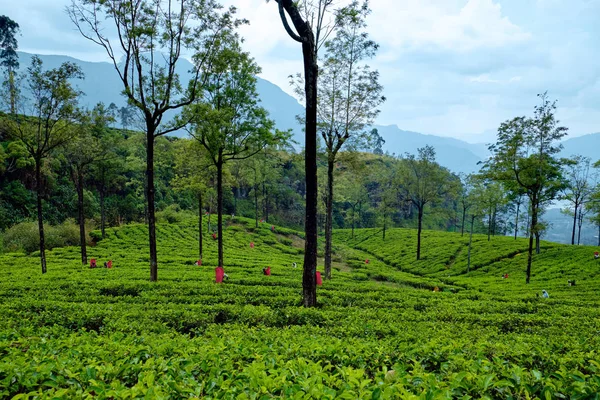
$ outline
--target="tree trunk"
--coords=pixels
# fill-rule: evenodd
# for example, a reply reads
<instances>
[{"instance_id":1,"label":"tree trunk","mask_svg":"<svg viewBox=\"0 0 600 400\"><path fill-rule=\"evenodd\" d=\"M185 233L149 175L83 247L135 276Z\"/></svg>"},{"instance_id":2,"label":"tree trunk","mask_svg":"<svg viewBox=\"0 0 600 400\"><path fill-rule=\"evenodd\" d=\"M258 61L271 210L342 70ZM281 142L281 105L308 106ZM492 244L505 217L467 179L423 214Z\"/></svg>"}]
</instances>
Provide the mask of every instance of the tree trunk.
<instances>
[{"instance_id":1,"label":"tree trunk","mask_svg":"<svg viewBox=\"0 0 600 400\"><path fill-rule=\"evenodd\" d=\"M517 208L516 212L515 225L514 239L516 240L518 235L518 229L519 215L520 207L520 203L521 202L517 203Z\"/></svg>"},{"instance_id":2,"label":"tree trunk","mask_svg":"<svg viewBox=\"0 0 600 400\"><path fill-rule=\"evenodd\" d=\"M383 216L383 239L384 241L386 236L387 220L387 214L385 210L384 209Z\"/></svg>"},{"instance_id":3,"label":"tree trunk","mask_svg":"<svg viewBox=\"0 0 600 400\"><path fill-rule=\"evenodd\" d=\"M16 94L15 79L14 72L10 66L8 69L8 83L9 87L10 105L10 109L12 114L16 114Z\"/></svg>"},{"instance_id":4,"label":"tree trunk","mask_svg":"<svg viewBox=\"0 0 600 400\"><path fill-rule=\"evenodd\" d=\"M306 22L306 32L300 33L304 39L302 45L304 64L306 111L305 126L305 163L306 185L305 248L303 279L303 302L305 307L315 307L317 303L316 290L317 244L317 231L318 227L317 214L318 191L317 166L317 90L318 68L314 36L309 24Z\"/></svg>"},{"instance_id":5,"label":"tree trunk","mask_svg":"<svg viewBox=\"0 0 600 400\"><path fill-rule=\"evenodd\" d=\"M146 183L147 210L146 215L148 225L150 260L150 281L154 282L158 280L157 271L158 269L156 237L155 204L154 168L154 127L148 124L147 127L147 136L146 140L147 154Z\"/></svg>"},{"instance_id":6,"label":"tree trunk","mask_svg":"<svg viewBox=\"0 0 600 400\"><path fill-rule=\"evenodd\" d=\"M82 171L78 167L77 172L76 185L78 200L78 216L80 232L80 240L81 256L82 264L85 265L87 264L87 258L86 237L85 226L84 203L84 195L83 191L84 179Z\"/></svg>"},{"instance_id":7,"label":"tree trunk","mask_svg":"<svg viewBox=\"0 0 600 400\"><path fill-rule=\"evenodd\" d=\"M199 222L199 259L202 260L203 256L203 209L202 192L199 192L198 197Z\"/></svg>"},{"instance_id":8,"label":"tree trunk","mask_svg":"<svg viewBox=\"0 0 600 400\"><path fill-rule=\"evenodd\" d=\"M577 221L577 217L578 205L576 201L575 205L574 214L573 224L572 235L572 239L571 244L574 245L575 243L575 236Z\"/></svg>"},{"instance_id":9,"label":"tree trunk","mask_svg":"<svg viewBox=\"0 0 600 400\"><path fill-rule=\"evenodd\" d=\"M259 209L258 192L258 188L256 184L254 186L255 207L255 227L258 228L259 226Z\"/></svg>"},{"instance_id":10,"label":"tree trunk","mask_svg":"<svg viewBox=\"0 0 600 400\"><path fill-rule=\"evenodd\" d=\"M492 215L492 211L491 207L490 207L488 215L488 230L487 235L488 241L490 241L491 233Z\"/></svg>"},{"instance_id":11,"label":"tree trunk","mask_svg":"<svg viewBox=\"0 0 600 400\"><path fill-rule=\"evenodd\" d=\"M102 185L99 192L100 198L101 218L101 231L102 237L104 240L105 236L106 214L105 207L105 191L103 183Z\"/></svg>"},{"instance_id":12,"label":"tree trunk","mask_svg":"<svg viewBox=\"0 0 600 400\"><path fill-rule=\"evenodd\" d=\"M418 230L417 251L417 260L420 260L421 252L421 238L422 226L423 210L424 206L420 205L422 206L418 206Z\"/></svg>"},{"instance_id":13,"label":"tree trunk","mask_svg":"<svg viewBox=\"0 0 600 400\"><path fill-rule=\"evenodd\" d=\"M42 271L43 275L47 270L46 264L45 247L45 241L43 221L42 206L42 194L43 186L41 172L41 159L36 159L36 181L37 203L38 224L39 232L39 238L40 256Z\"/></svg>"},{"instance_id":14,"label":"tree trunk","mask_svg":"<svg viewBox=\"0 0 600 400\"><path fill-rule=\"evenodd\" d=\"M269 220L269 211L270 213L269 206L270 202L269 201L269 197L268 190L266 187L264 191L265 207L265 220L268 224Z\"/></svg>"},{"instance_id":15,"label":"tree trunk","mask_svg":"<svg viewBox=\"0 0 600 400\"><path fill-rule=\"evenodd\" d=\"M218 266L224 267L223 256L223 236L222 221L223 199L222 177L223 169L223 163L220 154L217 164L217 226L218 255Z\"/></svg>"},{"instance_id":16,"label":"tree trunk","mask_svg":"<svg viewBox=\"0 0 600 400\"><path fill-rule=\"evenodd\" d=\"M497 208L498 207L494 206L492 224L492 236L495 236L497 228L496 224L497 214Z\"/></svg>"},{"instance_id":17,"label":"tree trunk","mask_svg":"<svg viewBox=\"0 0 600 400\"><path fill-rule=\"evenodd\" d=\"M466 213L466 207L463 206L462 220L461 229L461 237L464 236L464 229Z\"/></svg>"},{"instance_id":18,"label":"tree trunk","mask_svg":"<svg viewBox=\"0 0 600 400\"><path fill-rule=\"evenodd\" d=\"M471 223L469 239L468 252L468 258L467 273L471 272L470 271L471 255L472 240L473 230L474 221L475 217L473 214L471 217Z\"/></svg>"},{"instance_id":19,"label":"tree trunk","mask_svg":"<svg viewBox=\"0 0 600 400\"><path fill-rule=\"evenodd\" d=\"M581 210L581 208L579 212L578 223L578 232L577 245L580 245L581 232L583 221L583 215Z\"/></svg>"},{"instance_id":20,"label":"tree trunk","mask_svg":"<svg viewBox=\"0 0 600 400\"><path fill-rule=\"evenodd\" d=\"M354 239L355 223L356 215L356 207L354 204L352 207L352 233L351 238Z\"/></svg>"},{"instance_id":21,"label":"tree trunk","mask_svg":"<svg viewBox=\"0 0 600 400\"><path fill-rule=\"evenodd\" d=\"M326 211L325 234L325 255L324 259L325 267L325 279L331 279L332 249L332 223L333 209L332 211L333 203L333 180L334 160L330 158L328 161L327 178L327 186Z\"/></svg>"},{"instance_id":22,"label":"tree trunk","mask_svg":"<svg viewBox=\"0 0 600 400\"><path fill-rule=\"evenodd\" d=\"M536 254L540 254L540 240L541 236L539 232L538 234L537 231L535 235L536 243L535 242L536 250Z\"/></svg>"},{"instance_id":23,"label":"tree trunk","mask_svg":"<svg viewBox=\"0 0 600 400\"><path fill-rule=\"evenodd\" d=\"M531 203L532 204L531 217L531 222L529 232L529 239L528 254L526 274L526 284L529 284L531 275L531 269L533 253L533 247L534 231L537 224L537 216L536 199L534 198Z\"/></svg>"},{"instance_id":24,"label":"tree trunk","mask_svg":"<svg viewBox=\"0 0 600 400\"><path fill-rule=\"evenodd\" d=\"M598 245L600 248L600 221L598 224Z\"/></svg>"}]
</instances>

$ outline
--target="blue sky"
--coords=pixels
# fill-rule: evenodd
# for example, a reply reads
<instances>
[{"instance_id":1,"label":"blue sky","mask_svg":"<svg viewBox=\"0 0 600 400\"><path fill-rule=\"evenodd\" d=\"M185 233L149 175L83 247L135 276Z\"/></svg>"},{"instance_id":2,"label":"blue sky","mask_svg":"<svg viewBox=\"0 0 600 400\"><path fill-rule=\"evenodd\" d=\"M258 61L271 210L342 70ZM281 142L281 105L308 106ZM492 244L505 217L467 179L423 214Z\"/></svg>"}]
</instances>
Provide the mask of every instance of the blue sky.
<instances>
[{"instance_id":1,"label":"blue sky","mask_svg":"<svg viewBox=\"0 0 600 400\"><path fill-rule=\"evenodd\" d=\"M537 99L536 94L548 90L551 97L559 100L559 117L564 125L569 126L571 137L600 131L600 23L600 0L371 0L372 13L368 20L370 34L381 46L378 56L370 64L379 70L387 99L377 122L381 124L397 124L401 129L453 137L473 142L488 142L493 140L495 130L501 122L514 116L531 114ZM80 37L63 11L68 0L21 0L2 5L2 12L21 24L20 50L48 54L64 54L90 61L105 61L105 56L96 46ZM281 25L274 2L267 3L263 0L226 0L226 4L237 5L240 16L250 20L250 25L242 29L246 49L252 53L263 68L262 77L277 84L289 93L288 76L302 70L300 45L288 38Z\"/></svg>"}]
</instances>

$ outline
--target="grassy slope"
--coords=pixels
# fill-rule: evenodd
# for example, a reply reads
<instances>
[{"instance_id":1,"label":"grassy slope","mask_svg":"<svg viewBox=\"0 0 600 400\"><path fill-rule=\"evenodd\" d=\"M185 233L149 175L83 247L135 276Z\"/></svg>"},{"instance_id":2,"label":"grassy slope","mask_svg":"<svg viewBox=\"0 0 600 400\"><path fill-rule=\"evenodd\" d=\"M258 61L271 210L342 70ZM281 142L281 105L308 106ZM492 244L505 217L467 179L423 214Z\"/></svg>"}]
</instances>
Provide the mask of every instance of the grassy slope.
<instances>
[{"instance_id":1,"label":"grassy slope","mask_svg":"<svg viewBox=\"0 0 600 400\"><path fill-rule=\"evenodd\" d=\"M147 233L143 225L109 230L109 237L88 252L101 263L110 257L116 266L113 270L81 268L77 248L57 249L48 253L49 273L40 275L37 258L14 255L0 256L0 398L22 393L70 398L92 393L99 397L161 397L250 398L259 393L282 396L405 398L418 395L436 399L462 395L508 397L600 392L597 333L600 329L597 264L590 259L594 249L546 244L534 263L532 285L524 285L525 241L475 236L472 259L474 271L465 274L467 237L442 232L424 232L424 260L414 262L414 230L391 230L384 244L377 230L359 230L354 240L346 230L334 234L338 272L318 290L320 308L311 310L300 308L301 268L291 269L292 262L302 263L301 240L290 231L280 229L274 235L265 223L256 231L249 220L238 219L240 223L226 229L225 269L231 278L224 286L213 284L217 244L208 236L203 267L192 266L197 248L195 223L158 226L159 283L148 283ZM550 300L534 297L543 287L551 293ZM269 264L273 275L265 278L260 270ZM566 279L577 279L577 287L567 287ZM442 294L430 291L434 286L444 287ZM511 276L506 280L499 278L505 272Z\"/></svg>"}]
</instances>

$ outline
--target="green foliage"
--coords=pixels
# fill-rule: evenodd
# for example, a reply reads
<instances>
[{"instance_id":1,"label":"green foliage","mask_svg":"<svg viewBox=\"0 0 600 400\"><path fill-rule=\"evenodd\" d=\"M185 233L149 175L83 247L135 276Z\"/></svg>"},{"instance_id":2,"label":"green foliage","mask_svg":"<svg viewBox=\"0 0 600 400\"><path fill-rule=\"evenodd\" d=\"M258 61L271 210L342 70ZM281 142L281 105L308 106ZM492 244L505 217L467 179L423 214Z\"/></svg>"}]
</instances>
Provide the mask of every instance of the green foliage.
<instances>
[{"instance_id":1,"label":"green foliage","mask_svg":"<svg viewBox=\"0 0 600 400\"><path fill-rule=\"evenodd\" d=\"M465 238L451 233L425 231L423 260L413 260L415 230L391 229L384 243L376 229L358 229L353 240L348 230L334 232L334 279L319 287L319 308L300 308L302 241L294 231L262 224L255 230L253 220L238 217L223 233L227 249L225 269L230 277L223 285L213 284L217 242L207 240L203 267L194 266L197 222L157 226L158 243L164 266L159 283L147 282L146 226L136 225L107 229L107 237L89 250L100 265L111 258L115 268L81 269L77 247L56 248L48 253L49 273L41 276L30 258L18 253L0 257L0 397L105 398L171 397L176 398L414 398L592 398L600 389L598 356L600 320L600 303L594 295L599 281L592 248L544 244L531 285L525 285L517 276L523 273L525 240L496 237L490 244L484 235L473 236L473 271L465 275ZM550 291L549 300L534 296L543 289ZM271 266L272 276L262 276L262 267ZM567 287L566 279L576 279L577 287Z\"/></svg>"},{"instance_id":2,"label":"green foliage","mask_svg":"<svg viewBox=\"0 0 600 400\"><path fill-rule=\"evenodd\" d=\"M37 222L23 222L13 226L5 232L3 240L4 242L4 251L9 252L13 252L22 251L28 254L35 252L39 250L39 234ZM67 220L59 225L44 225L46 244L46 249L52 249L57 247L76 246L79 244L79 226L72 220ZM86 231L93 229L93 225L89 221L86 225ZM92 239L88 238L88 244Z\"/></svg>"}]
</instances>

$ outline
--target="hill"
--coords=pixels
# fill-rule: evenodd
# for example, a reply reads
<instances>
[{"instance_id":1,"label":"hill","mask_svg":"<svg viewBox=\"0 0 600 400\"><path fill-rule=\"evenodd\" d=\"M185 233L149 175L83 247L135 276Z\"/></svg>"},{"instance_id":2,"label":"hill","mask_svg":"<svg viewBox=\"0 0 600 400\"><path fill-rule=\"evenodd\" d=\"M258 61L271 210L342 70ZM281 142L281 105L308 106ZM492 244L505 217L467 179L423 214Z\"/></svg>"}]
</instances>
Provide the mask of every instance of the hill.
<instances>
[{"instance_id":1,"label":"hill","mask_svg":"<svg viewBox=\"0 0 600 400\"><path fill-rule=\"evenodd\" d=\"M48 252L49 272L41 276L36 258L15 254L0 256L0 397L8 398L22 394L59 398L87 397L110 398L166 397L175 398L344 398L405 399L470 397L511 398L545 398L586 397L600 391L598 355L600 320L600 300L593 295L600 281L590 248L545 244L534 265L532 285L524 285L522 240L474 238L472 272L465 273L465 238L453 233L425 232L423 261L413 262L414 230L390 230L384 243L378 230L359 230L353 239L349 231L335 232L336 269L333 279L318 287L319 308L300 308L301 270L290 265L302 260L302 235L279 227L273 234L266 223L255 229L251 220L235 218L225 231L227 283L213 284L217 245L209 239L202 267L194 266L197 236L194 221L158 227L159 283L148 283L147 231L141 224L110 229L107 238L88 250L100 263L112 258L114 269L80 267L77 248L61 248ZM549 300L535 296L542 288L550 290ZM261 275L263 266L272 266L272 276ZM566 286L566 279L577 279L577 287Z\"/></svg>"}]
</instances>

